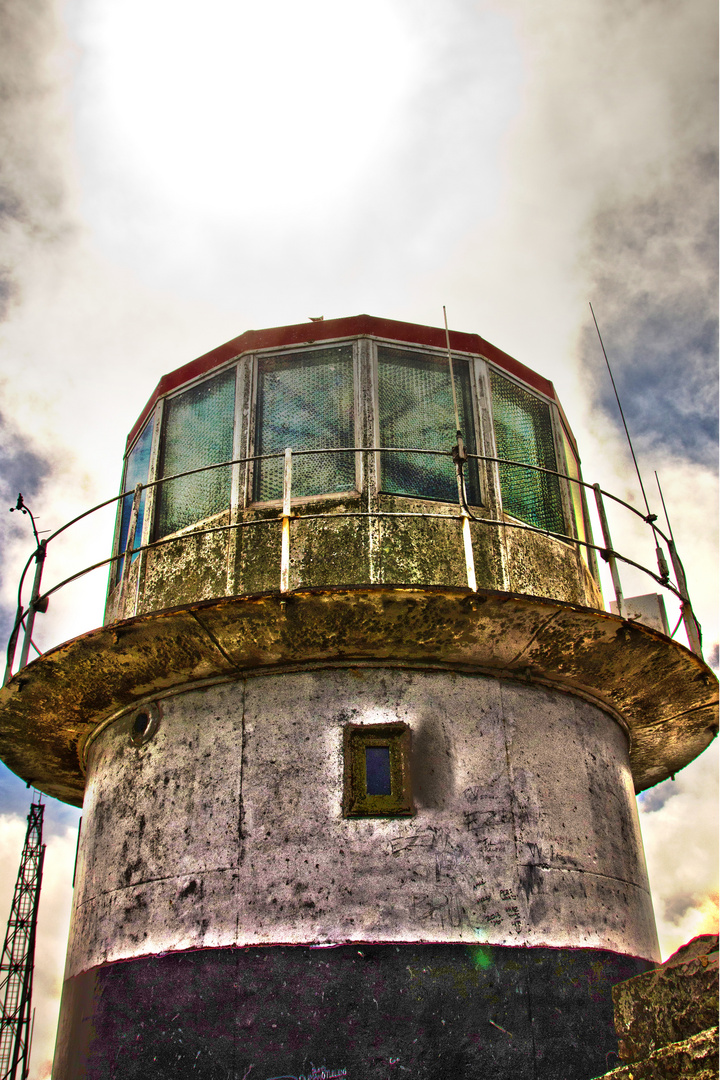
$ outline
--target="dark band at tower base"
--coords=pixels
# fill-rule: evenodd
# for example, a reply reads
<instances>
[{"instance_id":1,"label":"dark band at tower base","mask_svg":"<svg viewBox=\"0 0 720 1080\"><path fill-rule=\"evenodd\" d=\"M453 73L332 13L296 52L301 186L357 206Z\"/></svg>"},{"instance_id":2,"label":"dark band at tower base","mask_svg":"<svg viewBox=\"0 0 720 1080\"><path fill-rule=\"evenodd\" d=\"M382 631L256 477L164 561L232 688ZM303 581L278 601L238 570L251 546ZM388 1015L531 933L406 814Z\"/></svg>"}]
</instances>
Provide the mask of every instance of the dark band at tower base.
<instances>
[{"instance_id":1,"label":"dark band at tower base","mask_svg":"<svg viewBox=\"0 0 720 1080\"><path fill-rule=\"evenodd\" d=\"M352 1080L387 1080L409 1076L416 1080L585 1080L604 1073L617 1054L610 986L654 967L649 961L598 949L513 948L500 946L387 944L355 944L326 948L283 946L200 950L167 954L105 965L70 979L65 985L53 1080L175 1080L179 1077L266 1080L270 1078L348 1077Z\"/></svg>"}]
</instances>

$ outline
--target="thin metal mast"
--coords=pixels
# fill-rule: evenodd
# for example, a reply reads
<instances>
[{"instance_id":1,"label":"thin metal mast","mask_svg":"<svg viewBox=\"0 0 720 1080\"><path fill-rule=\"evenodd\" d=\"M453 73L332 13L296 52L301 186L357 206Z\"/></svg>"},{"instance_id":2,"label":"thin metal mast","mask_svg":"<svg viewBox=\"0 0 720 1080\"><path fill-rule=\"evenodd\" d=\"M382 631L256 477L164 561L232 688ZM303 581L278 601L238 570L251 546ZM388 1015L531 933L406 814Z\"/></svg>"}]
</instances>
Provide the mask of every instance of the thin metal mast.
<instances>
[{"instance_id":1,"label":"thin metal mast","mask_svg":"<svg viewBox=\"0 0 720 1080\"><path fill-rule=\"evenodd\" d=\"M650 524L655 520L654 516L651 514L645 490L628 427L626 422L624 413L608 358L592 304L589 305L596 330L606 364L613 388L632 458L642 494L645 505L647 515L647 519Z\"/></svg>"},{"instance_id":2,"label":"thin metal mast","mask_svg":"<svg viewBox=\"0 0 720 1080\"><path fill-rule=\"evenodd\" d=\"M591 313L613 388L631 454L640 487L645 505L646 513L645 521L651 526L655 543L656 558L661 579L666 583L669 577L669 569L659 539L655 526L657 516L651 512L635 452L610 364L592 304L589 303Z\"/></svg>"},{"instance_id":3,"label":"thin metal mast","mask_svg":"<svg viewBox=\"0 0 720 1080\"><path fill-rule=\"evenodd\" d=\"M42 839L44 808L40 798L31 804L26 835L0 965L0 999L2 1010L0 1017L0 1080L25 1080L29 1070L31 1005L37 918L45 849Z\"/></svg>"},{"instance_id":4,"label":"thin metal mast","mask_svg":"<svg viewBox=\"0 0 720 1080\"><path fill-rule=\"evenodd\" d=\"M453 400L456 435L460 444L462 440L462 434L460 428L459 414L456 391L454 375L452 355L446 309L444 304L443 309L445 329L446 343L451 383L452 396Z\"/></svg>"}]
</instances>

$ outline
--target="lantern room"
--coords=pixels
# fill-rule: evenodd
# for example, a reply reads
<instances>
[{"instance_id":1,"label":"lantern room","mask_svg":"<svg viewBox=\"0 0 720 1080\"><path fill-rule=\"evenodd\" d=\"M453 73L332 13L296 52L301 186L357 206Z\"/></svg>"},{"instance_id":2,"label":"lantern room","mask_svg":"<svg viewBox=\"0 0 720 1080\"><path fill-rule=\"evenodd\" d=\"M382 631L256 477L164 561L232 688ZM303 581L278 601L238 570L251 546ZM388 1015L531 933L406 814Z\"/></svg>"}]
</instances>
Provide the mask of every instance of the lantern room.
<instances>
[{"instance_id":1,"label":"lantern room","mask_svg":"<svg viewBox=\"0 0 720 1080\"><path fill-rule=\"evenodd\" d=\"M163 378L129 436L105 622L197 600L289 588L352 584L468 585L472 573L475 586L600 606L599 582L590 539L576 444L551 383L477 336L364 316L249 332ZM131 527L133 556L126 567L123 556ZM283 567L283 517L288 559ZM461 437L461 462L457 462L458 431Z\"/></svg>"}]
</instances>

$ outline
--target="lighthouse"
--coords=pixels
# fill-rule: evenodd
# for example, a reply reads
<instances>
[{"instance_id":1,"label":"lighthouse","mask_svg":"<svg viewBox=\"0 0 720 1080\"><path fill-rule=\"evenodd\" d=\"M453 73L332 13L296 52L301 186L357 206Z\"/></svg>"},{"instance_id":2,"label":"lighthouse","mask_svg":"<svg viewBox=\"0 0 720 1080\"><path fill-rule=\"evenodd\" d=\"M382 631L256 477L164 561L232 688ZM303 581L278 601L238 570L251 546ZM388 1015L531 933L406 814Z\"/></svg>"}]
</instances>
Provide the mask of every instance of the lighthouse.
<instances>
[{"instance_id":1,"label":"lighthouse","mask_svg":"<svg viewBox=\"0 0 720 1080\"><path fill-rule=\"evenodd\" d=\"M84 809L53 1078L275 1078L587 1080L605 1071L608 1052L615 1049L610 988L660 960L634 795L675 773L706 748L717 730L717 681L698 653L696 629L675 547L650 576L680 596L691 649L672 640L660 618L641 618L623 597L601 489L583 482L577 442L550 381L476 335L361 316L249 332L163 377L129 433L112 548L104 625L51 650L13 674L0 694L0 753L10 767L40 790ZM616 615L604 610L597 558L608 560L617 586ZM604 535L592 538L588 500L596 503ZM30 607L43 611L41 584Z\"/></svg>"}]
</instances>

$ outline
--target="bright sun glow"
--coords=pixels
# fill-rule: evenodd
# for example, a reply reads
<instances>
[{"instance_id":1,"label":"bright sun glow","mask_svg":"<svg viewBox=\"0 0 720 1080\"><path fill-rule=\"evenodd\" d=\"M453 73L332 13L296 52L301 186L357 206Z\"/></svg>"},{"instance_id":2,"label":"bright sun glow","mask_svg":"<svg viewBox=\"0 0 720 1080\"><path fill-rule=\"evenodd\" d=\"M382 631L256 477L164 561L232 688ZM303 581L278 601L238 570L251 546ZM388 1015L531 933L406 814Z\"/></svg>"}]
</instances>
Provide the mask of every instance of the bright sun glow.
<instances>
[{"instance_id":1,"label":"bright sun glow","mask_svg":"<svg viewBox=\"0 0 720 1080\"><path fill-rule=\"evenodd\" d=\"M94 154L100 150L108 173L182 209L252 221L257 214L289 219L316 205L345 204L349 196L348 185L363 175L363 158L371 165L391 139L417 79L419 52L394 8L384 0L367 0L360 8L330 0L267 0L262 4L207 0L202 6L182 0L171 8L157 0L127 0L121 5L101 0L89 31L83 27L82 39L93 59L83 70L83 83L93 93L93 105L86 109L79 142L92 141Z\"/></svg>"}]
</instances>

